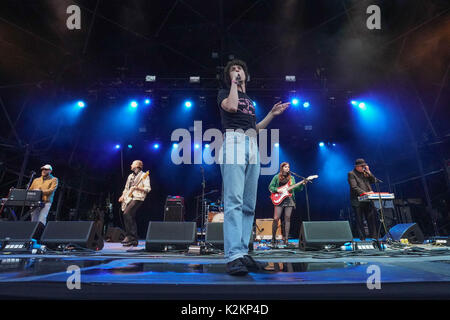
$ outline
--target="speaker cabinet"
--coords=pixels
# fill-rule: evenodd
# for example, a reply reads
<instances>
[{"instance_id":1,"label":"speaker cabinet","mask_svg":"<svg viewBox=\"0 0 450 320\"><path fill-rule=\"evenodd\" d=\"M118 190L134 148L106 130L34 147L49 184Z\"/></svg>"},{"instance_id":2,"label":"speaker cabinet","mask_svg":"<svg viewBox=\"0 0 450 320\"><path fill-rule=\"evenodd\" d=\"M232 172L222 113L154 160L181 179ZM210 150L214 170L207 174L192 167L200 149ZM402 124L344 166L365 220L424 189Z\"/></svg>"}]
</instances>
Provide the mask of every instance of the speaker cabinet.
<instances>
[{"instance_id":1,"label":"speaker cabinet","mask_svg":"<svg viewBox=\"0 0 450 320\"><path fill-rule=\"evenodd\" d=\"M165 206L164 219L164 221L180 221L178 222L184 221L184 206L174 205L176 206L169 205L167 206Z\"/></svg>"},{"instance_id":2,"label":"speaker cabinet","mask_svg":"<svg viewBox=\"0 0 450 320\"><path fill-rule=\"evenodd\" d=\"M223 250L224 248L224 242L223 223L208 223L206 227L206 232L205 239L205 243L213 245L215 248ZM249 246L249 251L253 251L254 241L254 235L252 234L250 238Z\"/></svg>"},{"instance_id":3,"label":"speaker cabinet","mask_svg":"<svg viewBox=\"0 0 450 320\"><path fill-rule=\"evenodd\" d=\"M348 221L319 221L315 222L303 222L301 227L299 241L299 248L302 250L322 250L325 246L330 245L338 247L347 242L351 242L353 238L349 223Z\"/></svg>"},{"instance_id":4,"label":"speaker cabinet","mask_svg":"<svg viewBox=\"0 0 450 320\"><path fill-rule=\"evenodd\" d=\"M104 244L103 239L99 233L93 221L50 221L45 228L41 238L41 243L50 248L56 248L61 245L72 245L94 250L101 250Z\"/></svg>"},{"instance_id":5,"label":"speaker cabinet","mask_svg":"<svg viewBox=\"0 0 450 320\"><path fill-rule=\"evenodd\" d=\"M39 240L41 236L44 229L44 225L40 222L20 221L2 221L0 224L0 242L4 241L8 238L12 241L31 241L31 239Z\"/></svg>"},{"instance_id":6,"label":"speaker cabinet","mask_svg":"<svg viewBox=\"0 0 450 320\"><path fill-rule=\"evenodd\" d=\"M424 241L424 236L421 230L417 224L415 223L407 223L405 224L398 224L393 227L389 230L390 235L392 236L393 240L400 241L400 239L408 239L409 243L422 244ZM385 240L386 238L386 234L384 238Z\"/></svg>"},{"instance_id":7,"label":"speaker cabinet","mask_svg":"<svg viewBox=\"0 0 450 320\"><path fill-rule=\"evenodd\" d=\"M163 251L166 246L171 246L177 249L187 249L190 245L195 243L196 239L196 223L192 222L156 221L149 222L146 239L146 251Z\"/></svg>"}]
</instances>

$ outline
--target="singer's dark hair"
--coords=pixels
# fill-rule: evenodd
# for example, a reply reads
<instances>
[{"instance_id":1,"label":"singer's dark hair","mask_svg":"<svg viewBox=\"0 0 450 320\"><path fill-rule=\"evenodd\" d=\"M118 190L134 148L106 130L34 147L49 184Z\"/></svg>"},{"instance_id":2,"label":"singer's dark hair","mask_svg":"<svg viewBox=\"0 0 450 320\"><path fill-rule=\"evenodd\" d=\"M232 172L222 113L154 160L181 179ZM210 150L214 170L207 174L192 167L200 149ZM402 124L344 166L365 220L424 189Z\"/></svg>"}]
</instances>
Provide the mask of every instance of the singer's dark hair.
<instances>
[{"instance_id":1,"label":"singer's dark hair","mask_svg":"<svg viewBox=\"0 0 450 320\"><path fill-rule=\"evenodd\" d=\"M280 182L282 180L284 176L283 175L283 167L287 165L289 165L289 163L287 162L283 162L283 164L282 162L280 166L279 177L278 176ZM291 179L291 175L289 171L287 178L289 183Z\"/></svg>"},{"instance_id":2,"label":"singer's dark hair","mask_svg":"<svg viewBox=\"0 0 450 320\"><path fill-rule=\"evenodd\" d=\"M248 69L246 63L243 61L238 59L234 59L230 61L229 61L225 67L224 70L224 75L223 79L226 86L228 87L232 86L230 85L231 81L230 74L230 70L232 66L237 65L241 67L244 71L246 80L247 82L249 78Z\"/></svg>"}]
</instances>

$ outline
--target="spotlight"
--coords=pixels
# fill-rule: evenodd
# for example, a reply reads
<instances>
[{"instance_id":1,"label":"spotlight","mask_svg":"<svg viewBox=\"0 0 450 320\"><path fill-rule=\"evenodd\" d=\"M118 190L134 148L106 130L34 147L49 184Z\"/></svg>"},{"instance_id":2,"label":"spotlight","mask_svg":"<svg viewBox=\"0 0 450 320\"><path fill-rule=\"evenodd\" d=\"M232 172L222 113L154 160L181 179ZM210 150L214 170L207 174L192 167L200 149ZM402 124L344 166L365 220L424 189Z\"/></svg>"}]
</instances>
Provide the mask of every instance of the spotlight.
<instances>
[{"instance_id":1,"label":"spotlight","mask_svg":"<svg viewBox=\"0 0 450 320\"><path fill-rule=\"evenodd\" d=\"M254 100L253 102L253 106L256 107L257 105L257 104Z\"/></svg>"},{"instance_id":2,"label":"spotlight","mask_svg":"<svg viewBox=\"0 0 450 320\"><path fill-rule=\"evenodd\" d=\"M85 107L85 103L83 101L79 101L78 100L77 105L79 108L84 108Z\"/></svg>"},{"instance_id":3,"label":"spotlight","mask_svg":"<svg viewBox=\"0 0 450 320\"><path fill-rule=\"evenodd\" d=\"M151 101L150 99L145 99L145 101L144 101L146 105L148 105L152 102Z\"/></svg>"},{"instance_id":4,"label":"spotlight","mask_svg":"<svg viewBox=\"0 0 450 320\"><path fill-rule=\"evenodd\" d=\"M311 104L307 101L303 103L303 107L306 108L308 108L310 105Z\"/></svg>"},{"instance_id":5,"label":"spotlight","mask_svg":"<svg viewBox=\"0 0 450 320\"><path fill-rule=\"evenodd\" d=\"M195 146L195 149L197 149L199 148L199 144L195 144L194 148Z\"/></svg>"},{"instance_id":6,"label":"spotlight","mask_svg":"<svg viewBox=\"0 0 450 320\"><path fill-rule=\"evenodd\" d=\"M209 148L209 144L207 144L206 143L205 148Z\"/></svg>"},{"instance_id":7,"label":"spotlight","mask_svg":"<svg viewBox=\"0 0 450 320\"><path fill-rule=\"evenodd\" d=\"M297 98L293 98L291 101L291 103L292 105L297 106L299 104L299 100Z\"/></svg>"},{"instance_id":8,"label":"spotlight","mask_svg":"<svg viewBox=\"0 0 450 320\"><path fill-rule=\"evenodd\" d=\"M352 105L356 106L358 103L357 101L353 100L351 102Z\"/></svg>"},{"instance_id":9,"label":"spotlight","mask_svg":"<svg viewBox=\"0 0 450 320\"><path fill-rule=\"evenodd\" d=\"M158 143L155 143L153 146L154 149L159 149L159 147L160 147Z\"/></svg>"},{"instance_id":10,"label":"spotlight","mask_svg":"<svg viewBox=\"0 0 450 320\"><path fill-rule=\"evenodd\" d=\"M274 145L275 147L279 147L279 143L275 143Z\"/></svg>"},{"instance_id":11,"label":"spotlight","mask_svg":"<svg viewBox=\"0 0 450 320\"><path fill-rule=\"evenodd\" d=\"M335 147L336 145L336 143L332 143L332 146Z\"/></svg>"},{"instance_id":12,"label":"spotlight","mask_svg":"<svg viewBox=\"0 0 450 320\"><path fill-rule=\"evenodd\" d=\"M189 101L185 101L184 104L184 106L187 108L191 108L192 106L192 102L188 100Z\"/></svg>"},{"instance_id":13,"label":"spotlight","mask_svg":"<svg viewBox=\"0 0 450 320\"><path fill-rule=\"evenodd\" d=\"M118 144L116 144L115 147L115 149L120 149L121 146Z\"/></svg>"},{"instance_id":14,"label":"spotlight","mask_svg":"<svg viewBox=\"0 0 450 320\"><path fill-rule=\"evenodd\" d=\"M138 104L136 101L131 101L130 106L133 108L137 108Z\"/></svg>"},{"instance_id":15,"label":"spotlight","mask_svg":"<svg viewBox=\"0 0 450 320\"><path fill-rule=\"evenodd\" d=\"M324 147L325 145L325 143L324 142L320 142L319 145L319 147Z\"/></svg>"},{"instance_id":16,"label":"spotlight","mask_svg":"<svg viewBox=\"0 0 450 320\"><path fill-rule=\"evenodd\" d=\"M174 148L178 148L178 144L176 143L175 143L171 146Z\"/></svg>"},{"instance_id":17,"label":"spotlight","mask_svg":"<svg viewBox=\"0 0 450 320\"><path fill-rule=\"evenodd\" d=\"M130 144L128 144L128 148L131 149L134 147Z\"/></svg>"},{"instance_id":18,"label":"spotlight","mask_svg":"<svg viewBox=\"0 0 450 320\"><path fill-rule=\"evenodd\" d=\"M364 102L362 102L358 104L358 107L363 110L366 110L366 106Z\"/></svg>"}]
</instances>

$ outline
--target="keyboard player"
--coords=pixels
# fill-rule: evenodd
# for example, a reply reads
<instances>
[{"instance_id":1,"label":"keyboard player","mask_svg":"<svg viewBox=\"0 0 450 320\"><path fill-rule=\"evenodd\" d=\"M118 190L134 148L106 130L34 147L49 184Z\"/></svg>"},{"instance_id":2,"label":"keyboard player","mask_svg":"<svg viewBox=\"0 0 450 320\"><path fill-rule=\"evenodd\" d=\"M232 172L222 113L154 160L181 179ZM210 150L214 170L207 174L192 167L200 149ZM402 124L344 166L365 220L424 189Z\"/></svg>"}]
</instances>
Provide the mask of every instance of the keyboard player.
<instances>
[{"instance_id":1,"label":"keyboard player","mask_svg":"<svg viewBox=\"0 0 450 320\"><path fill-rule=\"evenodd\" d=\"M376 211L374 210L371 202L360 202L357 197L363 193L372 192L371 184L375 183L375 177L370 171L368 164L366 163L364 159L357 159L355 162L355 166L353 170L348 173L348 181L350 188L350 197L351 203L356 219L356 230L360 239L365 241L366 235L364 225L364 219L367 223L369 232L369 237L376 239L377 237L377 220Z\"/></svg>"},{"instance_id":2,"label":"keyboard player","mask_svg":"<svg viewBox=\"0 0 450 320\"><path fill-rule=\"evenodd\" d=\"M39 221L46 225L47 216L53 201L54 195L58 185L58 179L51 174L52 170L52 166L46 163L41 169L41 177L34 179L29 189L32 190L42 190L42 200L45 204L44 208L39 207L35 209L31 212L31 221Z\"/></svg>"}]
</instances>

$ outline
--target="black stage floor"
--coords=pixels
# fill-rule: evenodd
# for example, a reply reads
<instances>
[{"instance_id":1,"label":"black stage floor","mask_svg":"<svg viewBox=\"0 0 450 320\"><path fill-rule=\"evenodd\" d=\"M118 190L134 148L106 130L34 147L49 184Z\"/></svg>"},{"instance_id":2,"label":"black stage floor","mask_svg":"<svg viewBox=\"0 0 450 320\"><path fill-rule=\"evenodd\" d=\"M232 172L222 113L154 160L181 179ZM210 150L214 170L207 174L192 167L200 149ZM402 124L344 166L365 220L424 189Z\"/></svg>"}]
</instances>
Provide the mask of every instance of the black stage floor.
<instances>
[{"instance_id":1,"label":"black stage floor","mask_svg":"<svg viewBox=\"0 0 450 320\"><path fill-rule=\"evenodd\" d=\"M342 251L326 252L303 252L295 248L287 249L255 250L252 254L255 259L269 263L262 273L250 273L243 277L234 277L226 274L223 256L219 254L195 256L180 252L153 253L144 251L144 242L140 241L139 246L132 249L124 248L118 243L105 243L103 250L95 252L86 251L82 252L34 254L8 254L3 252L0 256L0 299L7 299L171 299L201 300L206 299L271 299L450 299L450 248L425 245L359 253ZM72 265L80 268L80 288L69 289L67 283L73 283L74 274L67 269ZM380 288L369 289L367 283L373 284L376 273L380 276Z\"/></svg>"}]
</instances>

